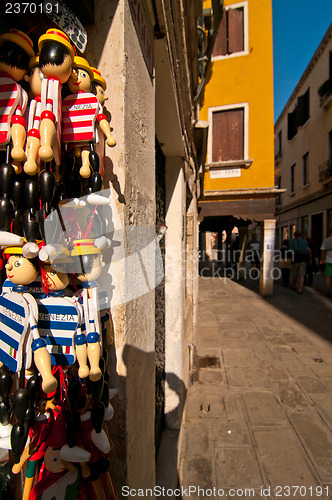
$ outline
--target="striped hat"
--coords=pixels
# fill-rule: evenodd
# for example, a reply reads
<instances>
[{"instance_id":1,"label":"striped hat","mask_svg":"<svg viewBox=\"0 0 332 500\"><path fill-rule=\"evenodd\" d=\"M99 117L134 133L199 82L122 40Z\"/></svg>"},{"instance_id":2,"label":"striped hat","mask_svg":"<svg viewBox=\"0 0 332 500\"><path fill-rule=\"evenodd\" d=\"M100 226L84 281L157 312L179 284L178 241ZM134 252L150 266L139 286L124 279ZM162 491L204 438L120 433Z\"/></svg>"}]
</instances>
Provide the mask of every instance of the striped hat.
<instances>
[{"instance_id":1,"label":"striped hat","mask_svg":"<svg viewBox=\"0 0 332 500\"><path fill-rule=\"evenodd\" d=\"M95 244L95 240L93 239L84 239L80 240L74 240L73 243L74 247L72 251L71 252L71 256L73 257L77 256L92 255L96 255L101 253L101 252L100 248L96 247Z\"/></svg>"},{"instance_id":2,"label":"striped hat","mask_svg":"<svg viewBox=\"0 0 332 500\"><path fill-rule=\"evenodd\" d=\"M101 74L99 70L93 67L91 67L91 68L93 72L93 82L100 85L103 89L105 92L106 88L106 83L105 79L101 76Z\"/></svg>"},{"instance_id":3,"label":"striped hat","mask_svg":"<svg viewBox=\"0 0 332 500\"><path fill-rule=\"evenodd\" d=\"M1 44L6 41L9 41L15 43L21 47L30 57L34 57L35 53L33 49L33 43L29 36L22 32L22 31L14 29L10 29L8 33L2 34L0 37L0 44Z\"/></svg>"},{"instance_id":4,"label":"striped hat","mask_svg":"<svg viewBox=\"0 0 332 500\"><path fill-rule=\"evenodd\" d=\"M29 62L29 71L30 71L39 65L39 55L36 56L31 58Z\"/></svg>"},{"instance_id":5,"label":"striped hat","mask_svg":"<svg viewBox=\"0 0 332 500\"><path fill-rule=\"evenodd\" d=\"M65 46L68 50L72 59L74 59L74 50L67 35L62 31L58 29L54 28L47 30L46 34L43 35L39 38L38 43L38 49L41 50L45 42L50 41L57 42Z\"/></svg>"},{"instance_id":6,"label":"striped hat","mask_svg":"<svg viewBox=\"0 0 332 500\"><path fill-rule=\"evenodd\" d=\"M84 70L88 73L92 81L94 78L94 74L92 69L87 60L82 57L78 56L75 56L74 58L72 67L75 68L83 69Z\"/></svg>"}]
</instances>

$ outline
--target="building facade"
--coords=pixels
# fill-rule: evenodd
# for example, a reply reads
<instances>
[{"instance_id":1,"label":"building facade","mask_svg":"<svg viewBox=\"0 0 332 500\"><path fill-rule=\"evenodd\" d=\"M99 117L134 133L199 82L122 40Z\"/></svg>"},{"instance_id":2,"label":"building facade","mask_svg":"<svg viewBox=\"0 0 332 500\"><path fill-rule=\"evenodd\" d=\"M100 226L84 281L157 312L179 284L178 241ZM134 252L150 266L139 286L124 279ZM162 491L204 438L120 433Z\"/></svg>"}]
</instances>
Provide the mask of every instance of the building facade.
<instances>
[{"instance_id":1,"label":"building facade","mask_svg":"<svg viewBox=\"0 0 332 500\"><path fill-rule=\"evenodd\" d=\"M284 239L292 237L295 229L301 231L303 238L311 237L318 248L332 226L332 172L331 168L332 150L332 89L331 85L332 77L332 26L330 26L275 124L275 165L276 181L280 187L287 190L276 198L277 231L279 243Z\"/></svg>"},{"instance_id":2,"label":"building facade","mask_svg":"<svg viewBox=\"0 0 332 500\"><path fill-rule=\"evenodd\" d=\"M270 247L274 232L274 198L277 191L274 182L273 160L274 156L273 131L273 71L272 48L272 6L270 1L248 0L240 2L233 0L225 0L224 5L224 15L220 25L212 55L209 78L201 100L200 119L208 123L208 141L207 160L202 172L202 195L199 201L201 226L201 233L206 229L214 231L226 230L229 239L234 226L238 226L240 233L240 247L244 248L248 224L252 221L259 223L266 229L265 238L262 232L263 265L263 269L268 263L267 240ZM206 0L203 4L207 10L210 4Z\"/></svg>"}]
</instances>

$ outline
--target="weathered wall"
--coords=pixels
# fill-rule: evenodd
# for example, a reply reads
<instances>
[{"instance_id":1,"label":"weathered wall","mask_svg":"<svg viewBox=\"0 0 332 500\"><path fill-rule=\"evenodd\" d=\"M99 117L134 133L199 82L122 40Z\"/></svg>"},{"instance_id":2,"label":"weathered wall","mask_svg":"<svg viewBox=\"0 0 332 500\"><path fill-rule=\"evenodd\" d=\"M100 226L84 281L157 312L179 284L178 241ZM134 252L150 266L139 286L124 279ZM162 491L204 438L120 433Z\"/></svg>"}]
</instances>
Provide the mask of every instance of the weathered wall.
<instances>
[{"instance_id":1,"label":"weathered wall","mask_svg":"<svg viewBox=\"0 0 332 500\"><path fill-rule=\"evenodd\" d=\"M155 135L154 82L148 73L130 11L128 0L109 2L105 0L95 0L95 24L89 30L89 45L86 57L100 69L108 84L107 93L110 98L106 106L112 114L112 123L117 144L113 150L107 150L108 159L105 165L105 187L110 186L114 201L112 208L116 229L123 229L125 258L118 262L113 279L114 289L111 293L115 296L118 288L122 288L125 301L126 290L145 278L145 265L138 250L140 244L139 231L127 246L126 237L134 227L146 226L155 230ZM154 289L147 280L148 292L112 309L115 326L115 351L110 362L112 383L119 388L119 396L114 400L115 416L111 423L111 434L115 445L112 473L121 499L121 485L137 488L153 487L155 464L154 456L155 358L155 304ZM129 267L129 258L137 260L137 267ZM149 34L154 35L147 15ZM154 254L150 259L153 267Z\"/></svg>"}]
</instances>

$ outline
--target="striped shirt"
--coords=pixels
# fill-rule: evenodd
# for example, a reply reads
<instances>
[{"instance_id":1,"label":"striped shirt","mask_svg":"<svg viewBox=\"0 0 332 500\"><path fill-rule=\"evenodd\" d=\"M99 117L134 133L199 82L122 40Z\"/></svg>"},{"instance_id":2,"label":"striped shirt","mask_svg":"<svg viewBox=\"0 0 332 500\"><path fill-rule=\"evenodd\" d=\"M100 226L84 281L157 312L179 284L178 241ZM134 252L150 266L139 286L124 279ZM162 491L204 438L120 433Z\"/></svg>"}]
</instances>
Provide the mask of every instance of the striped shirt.
<instances>
[{"instance_id":1,"label":"striped shirt","mask_svg":"<svg viewBox=\"0 0 332 500\"><path fill-rule=\"evenodd\" d=\"M8 144L10 140L10 133L11 119L14 114L20 115L22 116L25 111L27 100L26 92L8 75L8 76L2 73L0 76L0 146Z\"/></svg>"},{"instance_id":2,"label":"striped shirt","mask_svg":"<svg viewBox=\"0 0 332 500\"><path fill-rule=\"evenodd\" d=\"M0 320L1 324L0 335L0 361L12 371L17 372L21 369L22 361L23 348L29 324L29 311L27 302L20 294L13 292L9 292L4 296L0 295ZM31 360L31 350L27 350L27 355L30 359L26 359L25 366L30 368Z\"/></svg>"},{"instance_id":3,"label":"striped shirt","mask_svg":"<svg viewBox=\"0 0 332 500\"><path fill-rule=\"evenodd\" d=\"M63 100L62 112L63 118L62 140L67 143L74 142L79 142L96 141L96 121L97 115L101 113L100 105L95 95L91 93L83 92L79 92L68 96Z\"/></svg>"},{"instance_id":4,"label":"striped shirt","mask_svg":"<svg viewBox=\"0 0 332 500\"><path fill-rule=\"evenodd\" d=\"M54 366L62 365L63 366L69 366L73 364L76 358L74 348L74 338L80 319L78 311L73 302L65 297L54 297L50 296L42 299L37 300L38 308L38 330L41 338L44 338L46 342L46 347L51 357L51 364Z\"/></svg>"}]
</instances>

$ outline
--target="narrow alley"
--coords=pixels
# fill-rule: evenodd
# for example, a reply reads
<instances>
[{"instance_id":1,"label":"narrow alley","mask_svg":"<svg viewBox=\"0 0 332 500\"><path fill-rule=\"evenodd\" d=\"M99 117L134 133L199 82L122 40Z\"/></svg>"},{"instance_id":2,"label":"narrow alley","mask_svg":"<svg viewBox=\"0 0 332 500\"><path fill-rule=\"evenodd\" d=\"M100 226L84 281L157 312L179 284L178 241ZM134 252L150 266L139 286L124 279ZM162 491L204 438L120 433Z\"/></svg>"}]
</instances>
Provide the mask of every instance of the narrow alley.
<instances>
[{"instance_id":1,"label":"narrow alley","mask_svg":"<svg viewBox=\"0 0 332 500\"><path fill-rule=\"evenodd\" d=\"M332 301L324 296L319 287L307 288L302 296L276 283L274 297L262 298L256 291L257 283L251 283L251 289L228 279L200 277L199 282L199 300L195 371L192 384L188 391L180 447L180 485L185 489L190 487L191 498L306 498L332 498L332 315Z\"/></svg>"}]
</instances>

